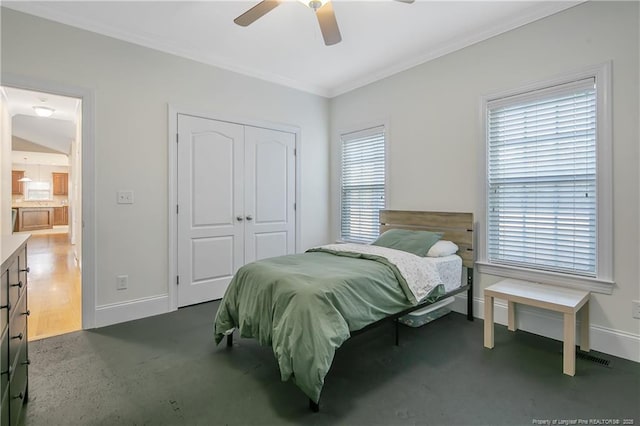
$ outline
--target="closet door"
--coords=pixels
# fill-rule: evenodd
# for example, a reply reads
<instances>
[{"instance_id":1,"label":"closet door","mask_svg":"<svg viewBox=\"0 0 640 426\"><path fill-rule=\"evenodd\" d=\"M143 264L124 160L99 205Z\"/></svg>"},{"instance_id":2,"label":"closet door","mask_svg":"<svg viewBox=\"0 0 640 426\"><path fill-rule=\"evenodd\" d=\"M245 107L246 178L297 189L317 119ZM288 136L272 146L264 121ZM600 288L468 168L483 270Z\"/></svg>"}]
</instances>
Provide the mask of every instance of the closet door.
<instances>
[{"instance_id":1,"label":"closet door","mask_svg":"<svg viewBox=\"0 0 640 426\"><path fill-rule=\"evenodd\" d=\"M243 242L244 228L244 126L225 122L178 114L178 137L177 186L179 211L178 215L177 258L179 279L178 292L178 306L185 306L222 297L233 275L244 262Z\"/></svg>"},{"instance_id":2,"label":"closet door","mask_svg":"<svg viewBox=\"0 0 640 426\"><path fill-rule=\"evenodd\" d=\"M267 129L246 126L245 131L245 196L244 200L245 216L244 259L245 263L266 258L295 253L295 134Z\"/></svg>"}]
</instances>

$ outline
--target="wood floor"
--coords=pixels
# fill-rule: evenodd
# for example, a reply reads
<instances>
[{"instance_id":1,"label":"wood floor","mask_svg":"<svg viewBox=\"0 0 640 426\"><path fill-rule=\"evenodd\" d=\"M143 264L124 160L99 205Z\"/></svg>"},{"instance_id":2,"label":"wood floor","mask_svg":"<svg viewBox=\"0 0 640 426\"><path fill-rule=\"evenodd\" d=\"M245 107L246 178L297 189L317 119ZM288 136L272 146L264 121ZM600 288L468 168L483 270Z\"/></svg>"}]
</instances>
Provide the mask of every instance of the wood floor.
<instances>
[{"instance_id":1,"label":"wood floor","mask_svg":"<svg viewBox=\"0 0 640 426\"><path fill-rule=\"evenodd\" d=\"M73 254L72 246L69 241L69 234L65 233L56 234L33 234L28 242L28 260L30 271L28 279L28 307L30 311L28 322L28 339L31 341L66 333L81 329L81 275Z\"/></svg>"}]
</instances>

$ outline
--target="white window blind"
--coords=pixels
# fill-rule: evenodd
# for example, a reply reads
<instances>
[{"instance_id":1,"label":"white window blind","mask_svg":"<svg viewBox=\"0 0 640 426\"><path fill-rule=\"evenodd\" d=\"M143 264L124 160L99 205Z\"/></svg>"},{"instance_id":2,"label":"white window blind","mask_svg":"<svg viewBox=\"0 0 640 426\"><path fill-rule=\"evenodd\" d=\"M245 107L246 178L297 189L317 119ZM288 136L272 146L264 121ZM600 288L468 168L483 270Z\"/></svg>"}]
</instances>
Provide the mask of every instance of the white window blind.
<instances>
[{"instance_id":1,"label":"white window blind","mask_svg":"<svg viewBox=\"0 0 640 426\"><path fill-rule=\"evenodd\" d=\"M596 278L597 252L596 229L597 220L596 181L596 96L595 79L589 78L584 80L487 102L487 177L488 181L487 206L488 262Z\"/></svg>"},{"instance_id":2,"label":"white window blind","mask_svg":"<svg viewBox=\"0 0 640 426\"><path fill-rule=\"evenodd\" d=\"M377 127L362 131L341 135L342 151L341 200L341 236L342 240L354 242L370 242L376 239L379 234L379 210L385 208L385 138L384 127Z\"/></svg>"},{"instance_id":3,"label":"white window blind","mask_svg":"<svg viewBox=\"0 0 640 426\"><path fill-rule=\"evenodd\" d=\"M27 183L26 195L25 199L30 201L45 200L52 200L51 191L51 186L50 182L42 181L32 181Z\"/></svg>"}]
</instances>

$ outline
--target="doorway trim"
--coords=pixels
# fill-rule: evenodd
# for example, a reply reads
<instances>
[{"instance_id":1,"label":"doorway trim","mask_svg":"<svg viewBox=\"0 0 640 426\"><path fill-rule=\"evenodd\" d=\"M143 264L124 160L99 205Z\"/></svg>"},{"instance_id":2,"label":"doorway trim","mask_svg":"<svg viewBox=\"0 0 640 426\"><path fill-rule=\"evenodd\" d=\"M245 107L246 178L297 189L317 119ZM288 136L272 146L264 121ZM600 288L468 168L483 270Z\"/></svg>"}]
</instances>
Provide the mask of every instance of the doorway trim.
<instances>
[{"instance_id":1,"label":"doorway trim","mask_svg":"<svg viewBox=\"0 0 640 426\"><path fill-rule=\"evenodd\" d=\"M213 120L292 133L295 135L295 222L295 252L298 253L301 248L301 217L302 210L301 187L301 129L297 126L280 123L275 123L264 120L258 120L232 115L215 114L195 111L191 109L168 104L168 134L168 229L168 280L169 311L178 310L177 273L178 268L177 243L178 224L177 219L178 182L177 164L178 158L177 136L178 132L178 115L188 115Z\"/></svg>"},{"instance_id":2,"label":"doorway trim","mask_svg":"<svg viewBox=\"0 0 640 426\"><path fill-rule=\"evenodd\" d=\"M82 329L88 329L95 328L96 302L97 265L96 256L96 224L95 191L95 100L94 90L46 80L3 72L1 76L0 85L13 87L21 89L54 94L82 99L82 172L82 203L81 207L82 251L81 285L82 289Z\"/></svg>"}]
</instances>

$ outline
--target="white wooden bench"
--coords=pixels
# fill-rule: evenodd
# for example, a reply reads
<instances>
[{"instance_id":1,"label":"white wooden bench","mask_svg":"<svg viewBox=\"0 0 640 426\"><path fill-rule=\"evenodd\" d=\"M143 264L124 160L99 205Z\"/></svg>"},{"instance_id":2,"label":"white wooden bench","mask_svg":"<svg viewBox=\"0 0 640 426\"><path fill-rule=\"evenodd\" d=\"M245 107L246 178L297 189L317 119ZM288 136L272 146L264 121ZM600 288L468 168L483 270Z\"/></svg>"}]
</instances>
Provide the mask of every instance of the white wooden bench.
<instances>
[{"instance_id":1,"label":"white wooden bench","mask_svg":"<svg viewBox=\"0 0 640 426\"><path fill-rule=\"evenodd\" d=\"M590 292L511 279L505 279L484 289L484 347L489 348L494 348L494 298L502 299L508 301L508 330L516 331L515 310L515 303L519 303L560 312L564 314L563 351L563 373L571 376L575 376L576 314L580 310L581 318L581 332L580 349L589 352L589 303Z\"/></svg>"}]
</instances>

